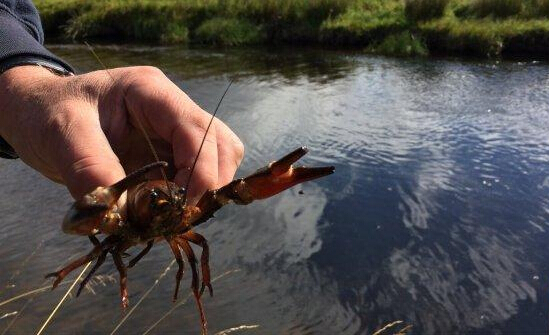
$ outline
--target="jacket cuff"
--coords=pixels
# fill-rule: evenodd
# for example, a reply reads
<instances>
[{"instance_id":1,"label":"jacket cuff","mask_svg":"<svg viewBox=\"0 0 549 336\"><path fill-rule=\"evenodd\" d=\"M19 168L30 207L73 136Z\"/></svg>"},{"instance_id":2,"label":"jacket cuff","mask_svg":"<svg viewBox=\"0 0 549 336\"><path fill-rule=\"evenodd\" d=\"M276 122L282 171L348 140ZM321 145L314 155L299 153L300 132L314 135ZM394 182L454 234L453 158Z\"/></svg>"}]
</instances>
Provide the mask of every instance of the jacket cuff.
<instances>
[{"instance_id":1,"label":"jacket cuff","mask_svg":"<svg viewBox=\"0 0 549 336\"><path fill-rule=\"evenodd\" d=\"M0 63L12 58L22 56L30 56L43 59L52 63L55 63L62 67L68 71L74 73L73 68L67 63L47 50L31 33L26 26L0 7Z\"/></svg>"}]
</instances>

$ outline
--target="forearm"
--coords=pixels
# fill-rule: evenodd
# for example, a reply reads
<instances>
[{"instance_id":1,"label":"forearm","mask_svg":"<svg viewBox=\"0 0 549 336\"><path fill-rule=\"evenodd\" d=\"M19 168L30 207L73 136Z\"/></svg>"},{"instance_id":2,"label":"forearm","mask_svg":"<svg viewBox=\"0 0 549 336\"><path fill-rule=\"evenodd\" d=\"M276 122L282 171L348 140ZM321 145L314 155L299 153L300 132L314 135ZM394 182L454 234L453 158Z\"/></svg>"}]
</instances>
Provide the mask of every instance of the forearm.
<instances>
[{"instance_id":1,"label":"forearm","mask_svg":"<svg viewBox=\"0 0 549 336\"><path fill-rule=\"evenodd\" d=\"M45 68L31 65L24 65L9 69L0 75L0 135L9 143L17 147L16 142L22 142L25 134L25 128L29 128L33 122L29 119L31 114L35 114L34 119L39 119L37 113L43 113L35 110L32 106L40 104L37 93L43 89L39 82L49 79L53 79L57 76Z\"/></svg>"},{"instance_id":2,"label":"forearm","mask_svg":"<svg viewBox=\"0 0 549 336\"><path fill-rule=\"evenodd\" d=\"M48 166L44 161L45 148L39 148L40 144L48 140L45 136L48 122L54 109L46 107L47 102L46 97L53 94L50 89L53 83L60 82L61 78L43 67L30 66L19 66L8 70L0 75L0 135L15 152L20 157L29 165L41 171L47 176L51 175L48 169L39 169ZM9 154L10 150L6 147L2 150L5 154Z\"/></svg>"},{"instance_id":3,"label":"forearm","mask_svg":"<svg viewBox=\"0 0 549 336\"><path fill-rule=\"evenodd\" d=\"M42 45L44 38L40 20L36 9L30 0L0 0L0 75L1 79L0 84L0 156L6 158L16 158L17 154L13 149L14 142L18 140L12 134L22 126L16 122L17 117L21 118L19 108L24 104L19 100L26 96L24 92L14 90L21 87L21 84L53 74L48 74L46 69L38 67L27 67L23 65L36 64L42 64L56 69L60 72L72 72L72 68L66 63L51 53ZM17 71L17 67L25 68Z\"/></svg>"}]
</instances>

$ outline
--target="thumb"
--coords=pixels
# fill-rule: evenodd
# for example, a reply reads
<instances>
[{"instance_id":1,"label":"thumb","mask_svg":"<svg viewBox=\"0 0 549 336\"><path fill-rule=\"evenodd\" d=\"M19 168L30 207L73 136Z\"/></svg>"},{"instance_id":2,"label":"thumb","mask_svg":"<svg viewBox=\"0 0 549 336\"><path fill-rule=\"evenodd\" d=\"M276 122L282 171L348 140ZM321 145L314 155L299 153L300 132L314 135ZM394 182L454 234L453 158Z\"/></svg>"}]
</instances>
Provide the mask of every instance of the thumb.
<instances>
[{"instance_id":1,"label":"thumb","mask_svg":"<svg viewBox=\"0 0 549 336\"><path fill-rule=\"evenodd\" d=\"M48 144L53 147L52 157L57 164L58 170L65 184L74 198L78 199L99 186L110 186L126 176L118 158L114 153L101 127L97 111L90 106L79 106L59 115L55 124L59 127L54 127L53 143Z\"/></svg>"}]
</instances>

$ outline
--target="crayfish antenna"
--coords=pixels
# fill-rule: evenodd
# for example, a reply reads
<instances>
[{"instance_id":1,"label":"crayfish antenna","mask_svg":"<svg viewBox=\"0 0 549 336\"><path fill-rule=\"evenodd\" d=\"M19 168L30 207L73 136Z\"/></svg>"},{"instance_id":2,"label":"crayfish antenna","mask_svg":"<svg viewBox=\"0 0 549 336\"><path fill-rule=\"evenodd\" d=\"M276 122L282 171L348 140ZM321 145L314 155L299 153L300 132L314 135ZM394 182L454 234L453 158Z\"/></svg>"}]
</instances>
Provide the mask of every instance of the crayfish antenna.
<instances>
[{"instance_id":1,"label":"crayfish antenna","mask_svg":"<svg viewBox=\"0 0 549 336\"><path fill-rule=\"evenodd\" d=\"M158 155L144 127L140 120L137 116L133 115L134 118L147 142L148 145L156 161L159 162L160 160ZM91 45L84 41L84 42L90 51L103 68L107 73L114 83L116 81L106 66L95 52ZM161 167L161 173L166 185L168 191L170 195L169 196L171 200L174 194L172 189L169 183L168 184L168 179L164 168L167 166L163 166L165 167Z\"/></svg>"},{"instance_id":2,"label":"crayfish antenna","mask_svg":"<svg viewBox=\"0 0 549 336\"><path fill-rule=\"evenodd\" d=\"M211 126L219 108L224 98L227 93L233 82L231 79L220 99L214 111L207 127L205 133L194 161L192 166L185 186L185 190L188 190L192 176L198 160L200 154L206 139L207 134ZM186 192L182 203L186 205L187 201L187 194Z\"/></svg>"},{"instance_id":3,"label":"crayfish antenna","mask_svg":"<svg viewBox=\"0 0 549 336\"><path fill-rule=\"evenodd\" d=\"M156 168L166 168L168 165L168 163L164 161L158 161L147 165L133 172L128 175L123 179L109 187L110 192L112 192L114 197L118 198L122 193L130 187L135 185L146 180L145 178L145 174Z\"/></svg>"}]
</instances>

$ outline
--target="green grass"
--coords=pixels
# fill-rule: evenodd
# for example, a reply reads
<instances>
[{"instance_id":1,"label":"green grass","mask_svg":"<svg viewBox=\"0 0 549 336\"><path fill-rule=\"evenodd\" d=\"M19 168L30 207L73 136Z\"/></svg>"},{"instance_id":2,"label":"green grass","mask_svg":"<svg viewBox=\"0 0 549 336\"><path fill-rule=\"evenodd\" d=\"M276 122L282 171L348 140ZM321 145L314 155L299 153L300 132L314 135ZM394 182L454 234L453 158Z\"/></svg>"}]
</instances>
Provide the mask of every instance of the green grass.
<instances>
[{"instance_id":1,"label":"green grass","mask_svg":"<svg viewBox=\"0 0 549 336\"><path fill-rule=\"evenodd\" d=\"M171 44L180 43L224 45L275 44L309 43L330 46L346 46L363 48L367 51L386 54L415 56L435 53L495 57L516 53L534 54L538 57L549 58L549 0L155 0L34 0L41 14L47 38L56 37L79 41L86 39L114 39L118 41L134 41Z\"/></svg>"},{"instance_id":2,"label":"green grass","mask_svg":"<svg viewBox=\"0 0 549 336\"><path fill-rule=\"evenodd\" d=\"M403 57L422 56L428 56L428 51L424 43L421 39L406 31L400 33L389 35L380 43L375 43L367 49L369 52L386 55Z\"/></svg>"},{"instance_id":3,"label":"green grass","mask_svg":"<svg viewBox=\"0 0 549 336\"><path fill-rule=\"evenodd\" d=\"M253 44L258 43L264 40L264 33L262 27L253 24L246 19L228 18L214 18L205 21L195 30L195 41L210 44L235 46L233 45Z\"/></svg>"},{"instance_id":4,"label":"green grass","mask_svg":"<svg viewBox=\"0 0 549 336\"><path fill-rule=\"evenodd\" d=\"M485 19L476 19L458 20L454 18L448 17L419 25L419 30L426 39L429 50L433 50L447 54L460 54L464 53L472 55L487 57L499 56L503 54L530 54L541 55L546 52L549 38L549 20L525 20L512 19L497 21Z\"/></svg>"},{"instance_id":5,"label":"green grass","mask_svg":"<svg viewBox=\"0 0 549 336\"><path fill-rule=\"evenodd\" d=\"M537 10L536 12L537 16L549 18L549 0L536 0L536 4Z\"/></svg>"},{"instance_id":6,"label":"green grass","mask_svg":"<svg viewBox=\"0 0 549 336\"><path fill-rule=\"evenodd\" d=\"M188 42L188 28L183 15L179 15L177 11L173 11L171 8L155 4L147 4L140 6L129 5L127 6L117 6L105 11L93 11L85 12L71 20L65 30L66 34L74 39L90 37L96 38L101 37L117 36L125 40L137 40L152 41L166 43ZM167 19L158 19L160 16Z\"/></svg>"},{"instance_id":7,"label":"green grass","mask_svg":"<svg viewBox=\"0 0 549 336\"><path fill-rule=\"evenodd\" d=\"M135 40L165 43L194 42L232 45L274 41L275 42L311 41L317 39L322 22L332 15L338 15L346 8L351 0L195 0L134 0L110 0L89 1L37 0L36 4L41 13L46 33L76 40L84 38L104 38L112 36L125 40ZM224 27L215 27L215 24L220 24ZM223 33L224 28L231 30Z\"/></svg>"},{"instance_id":8,"label":"green grass","mask_svg":"<svg viewBox=\"0 0 549 336\"><path fill-rule=\"evenodd\" d=\"M425 21L433 19L442 17L444 15L447 5L448 7L449 0L405 0L405 14L407 18L413 21Z\"/></svg>"},{"instance_id":9,"label":"green grass","mask_svg":"<svg viewBox=\"0 0 549 336\"><path fill-rule=\"evenodd\" d=\"M523 0L476 0L473 4L473 11L480 17L486 17L491 15L497 18L506 18L511 16L515 16L521 13L523 9L524 5Z\"/></svg>"},{"instance_id":10,"label":"green grass","mask_svg":"<svg viewBox=\"0 0 549 336\"><path fill-rule=\"evenodd\" d=\"M408 29L408 24L404 15L404 7L402 1L386 0L358 1L356 2L339 15L331 17L324 21L320 28L320 40L327 44L352 45L367 45L381 41L387 36Z\"/></svg>"}]
</instances>

